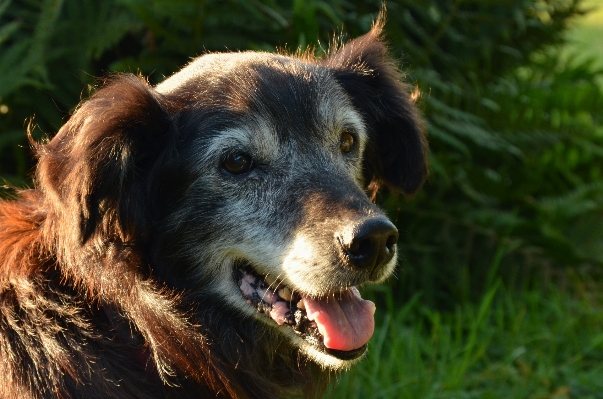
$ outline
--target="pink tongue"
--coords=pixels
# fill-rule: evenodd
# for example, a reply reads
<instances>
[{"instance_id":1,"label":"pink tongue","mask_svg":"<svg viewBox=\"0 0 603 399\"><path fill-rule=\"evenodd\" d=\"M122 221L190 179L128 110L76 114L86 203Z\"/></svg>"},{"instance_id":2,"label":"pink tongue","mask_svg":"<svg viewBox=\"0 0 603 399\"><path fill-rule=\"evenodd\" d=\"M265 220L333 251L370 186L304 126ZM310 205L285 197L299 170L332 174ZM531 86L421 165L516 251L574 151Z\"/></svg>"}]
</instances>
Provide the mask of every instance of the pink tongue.
<instances>
[{"instance_id":1,"label":"pink tongue","mask_svg":"<svg viewBox=\"0 0 603 399\"><path fill-rule=\"evenodd\" d=\"M345 351L357 349L367 343L374 331L374 318L375 306L373 302L362 299L357 289L353 287L348 290L349 294L337 299L332 297L319 301L307 297L303 297L308 319L316 322L318 330L324 338L324 345L330 349Z\"/></svg>"}]
</instances>

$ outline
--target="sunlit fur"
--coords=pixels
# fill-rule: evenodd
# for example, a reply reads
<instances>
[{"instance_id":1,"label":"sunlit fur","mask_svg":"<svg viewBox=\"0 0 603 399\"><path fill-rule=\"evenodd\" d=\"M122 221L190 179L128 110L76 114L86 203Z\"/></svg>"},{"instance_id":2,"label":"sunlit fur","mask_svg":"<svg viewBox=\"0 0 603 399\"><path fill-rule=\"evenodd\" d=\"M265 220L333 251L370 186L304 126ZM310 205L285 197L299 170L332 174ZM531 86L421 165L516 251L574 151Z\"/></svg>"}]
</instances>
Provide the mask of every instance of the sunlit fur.
<instances>
[{"instance_id":1,"label":"sunlit fur","mask_svg":"<svg viewBox=\"0 0 603 399\"><path fill-rule=\"evenodd\" d=\"M35 398L270 398L321 395L333 371L348 369L354 361L342 360L297 336L290 327L280 326L245 302L233 273L238 264L250 265L259 275L269 275L301 294L324 299L352 286L384 281L392 272L397 257L370 270L355 268L340 245L362 221L387 218L368 196L381 186L410 195L417 191L427 176L427 146L420 119L396 68L387 60L380 19L368 34L345 44L335 45L325 57L315 58L308 53L292 56L253 52L203 55L155 88L131 73L112 77L91 97L81 103L55 137L45 143L31 143L38 160L34 188L16 193L13 199L0 202L0 397L10 399ZM235 151L251 155L255 168L235 176L223 167L224 158ZM353 134L356 145L350 152L340 150L341 134Z\"/></svg>"}]
</instances>

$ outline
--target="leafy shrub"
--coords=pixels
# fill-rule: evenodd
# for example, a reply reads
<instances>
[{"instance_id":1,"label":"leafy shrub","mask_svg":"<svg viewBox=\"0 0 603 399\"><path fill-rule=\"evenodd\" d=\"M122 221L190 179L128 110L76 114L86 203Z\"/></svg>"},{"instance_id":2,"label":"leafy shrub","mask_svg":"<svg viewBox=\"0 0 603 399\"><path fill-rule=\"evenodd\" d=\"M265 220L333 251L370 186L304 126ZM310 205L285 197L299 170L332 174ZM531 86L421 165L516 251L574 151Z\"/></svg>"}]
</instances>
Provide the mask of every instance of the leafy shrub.
<instances>
[{"instance_id":1,"label":"leafy shrub","mask_svg":"<svg viewBox=\"0 0 603 399\"><path fill-rule=\"evenodd\" d=\"M423 300L437 306L478 297L497 275L519 286L534 283L534 278L568 266L600 268L603 264L603 190L601 160L603 156L602 93L596 79L602 74L586 62L576 65L561 62L556 48L572 19L583 12L580 0L515 0L507 1L389 0L386 30L394 55L398 57L410 83L416 85L430 136L432 176L425 188L412 202L384 193L381 199L401 230L400 260L402 268L392 286L401 301L422 290ZM35 115L35 136L51 135L61 126L74 106L95 84L94 77L115 71L141 72L157 83L195 55L208 51L255 49L271 51L277 46L293 49L313 44L319 54L336 29L352 37L367 31L382 5L378 0L290 0L108 0L98 1L32 0L22 1L0 0L0 175L11 184L26 185L32 165L24 133L25 121Z\"/></svg>"}]
</instances>

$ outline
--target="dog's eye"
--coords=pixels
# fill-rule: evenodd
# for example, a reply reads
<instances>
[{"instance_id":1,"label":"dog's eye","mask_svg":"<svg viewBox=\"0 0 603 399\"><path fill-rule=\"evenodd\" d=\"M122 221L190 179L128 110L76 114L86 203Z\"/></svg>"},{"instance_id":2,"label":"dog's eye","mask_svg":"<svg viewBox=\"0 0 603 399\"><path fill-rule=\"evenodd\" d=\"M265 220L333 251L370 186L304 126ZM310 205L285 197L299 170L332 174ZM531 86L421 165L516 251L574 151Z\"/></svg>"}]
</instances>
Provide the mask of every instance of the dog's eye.
<instances>
[{"instance_id":1,"label":"dog's eye","mask_svg":"<svg viewBox=\"0 0 603 399\"><path fill-rule=\"evenodd\" d=\"M351 133L347 132L343 132L341 135L340 140L340 149L343 154L347 154L353 151L355 144L355 139L353 135Z\"/></svg>"},{"instance_id":2,"label":"dog's eye","mask_svg":"<svg viewBox=\"0 0 603 399\"><path fill-rule=\"evenodd\" d=\"M254 164L251 156L247 154L238 152L227 154L222 163L224 169L230 173L235 175L240 174L246 173L252 170L254 166Z\"/></svg>"}]
</instances>

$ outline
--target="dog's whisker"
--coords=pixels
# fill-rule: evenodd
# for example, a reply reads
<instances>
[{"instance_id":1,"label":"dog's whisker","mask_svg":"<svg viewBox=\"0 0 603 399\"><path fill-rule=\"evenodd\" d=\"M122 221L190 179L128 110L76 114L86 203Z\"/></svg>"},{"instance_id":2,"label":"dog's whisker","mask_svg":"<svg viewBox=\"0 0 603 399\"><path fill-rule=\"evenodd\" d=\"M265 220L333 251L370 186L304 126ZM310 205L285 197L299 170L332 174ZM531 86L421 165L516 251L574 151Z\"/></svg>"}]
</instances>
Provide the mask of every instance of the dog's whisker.
<instances>
[{"instance_id":1,"label":"dog's whisker","mask_svg":"<svg viewBox=\"0 0 603 399\"><path fill-rule=\"evenodd\" d=\"M201 56L155 87L133 74L118 75L80 104L53 140L33 146L38 163L34 188L16 193L14 200L0 200L0 285L7 300L0 301L0 336L24 338L0 344L0 368L9 378L1 384L2 397L36 397L42 392L54 397L173 397L183 393L170 384L185 380L187 390L225 397L290 397L314 387L320 391L328 374L313 369L344 370L363 357L375 326L373 303L361 297L356 287L385 280L394 270L398 230L366 192L377 193L381 181L391 190L413 195L426 178L428 153L421 121L381 39L381 18L367 35L346 47L315 59L310 50L301 57L263 52L214 53ZM78 369L69 359L98 359Z\"/></svg>"}]
</instances>

